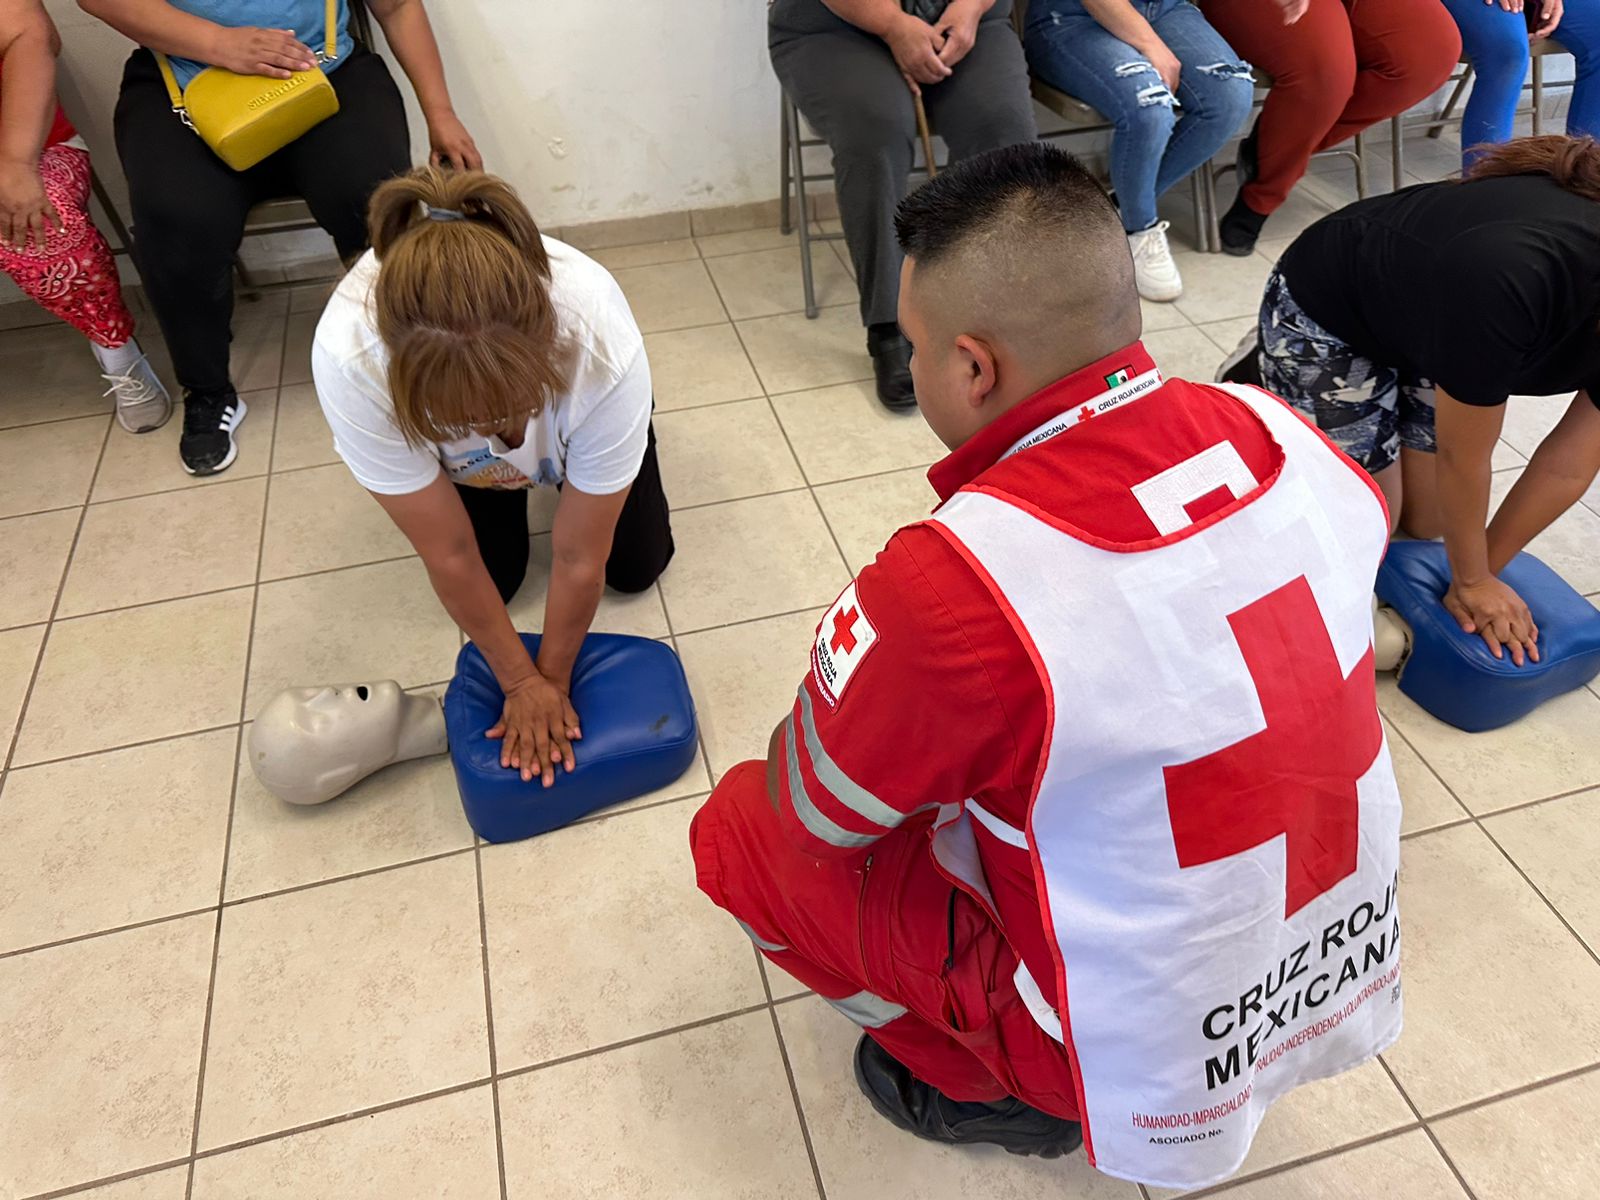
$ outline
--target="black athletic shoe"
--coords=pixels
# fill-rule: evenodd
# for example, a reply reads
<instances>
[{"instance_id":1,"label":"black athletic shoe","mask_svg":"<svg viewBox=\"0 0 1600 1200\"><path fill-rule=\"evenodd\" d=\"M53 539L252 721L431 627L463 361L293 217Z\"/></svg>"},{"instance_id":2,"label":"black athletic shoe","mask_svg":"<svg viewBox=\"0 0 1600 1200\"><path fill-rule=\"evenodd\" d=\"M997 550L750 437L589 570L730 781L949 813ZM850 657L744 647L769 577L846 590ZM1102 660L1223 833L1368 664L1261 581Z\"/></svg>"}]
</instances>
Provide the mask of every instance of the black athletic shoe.
<instances>
[{"instance_id":1,"label":"black athletic shoe","mask_svg":"<svg viewBox=\"0 0 1600 1200\"><path fill-rule=\"evenodd\" d=\"M1011 1097L995 1103L954 1102L935 1088L914 1078L908 1069L868 1036L863 1035L854 1054L854 1074L859 1087L877 1112L899 1128L927 1140L953 1145L994 1144L1018 1155L1056 1158L1076 1150L1082 1143L1081 1125L1049 1115Z\"/></svg>"},{"instance_id":2,"label":"black athletic shoe","mask_svg":"<svg viewBox=\"0 0 1600 1200\"><path fill-rule=\"evenodd\" d=\"M192 475L203 476L215 474L227 468L236 458L238 449L233 434L247 414L247 406L230 387L225 391L213 393L186 392L184 398L183 432L180 440L180 457L185 470Z\"/></svg>"},{"instance_id":3,"label":"black athletic shoe","mask_svg":"<svg viewBox=\"0 0 1600 1200\"><path fill-rule=\"evenodd\" d=\"M877 396L884 406L893 411L906 411L915 407L916 401L910 367L912 350L909 342L894 324L870 326L868 333L868 349L873 361Z\"/></svg>"},{"instance_id":4,"label":"black athletic shoe","mask_svg":"<svg viewBox=\"0 0 1600 1200\"><path fill-rule=\"evenodd\" d=\"M1228 254L1241 257L1250 255L1253 251L1267 217L1248 207L1240 196L1236 198L1232 206L1219 222L1222 250Z\"/></svg>"}]
</instances>

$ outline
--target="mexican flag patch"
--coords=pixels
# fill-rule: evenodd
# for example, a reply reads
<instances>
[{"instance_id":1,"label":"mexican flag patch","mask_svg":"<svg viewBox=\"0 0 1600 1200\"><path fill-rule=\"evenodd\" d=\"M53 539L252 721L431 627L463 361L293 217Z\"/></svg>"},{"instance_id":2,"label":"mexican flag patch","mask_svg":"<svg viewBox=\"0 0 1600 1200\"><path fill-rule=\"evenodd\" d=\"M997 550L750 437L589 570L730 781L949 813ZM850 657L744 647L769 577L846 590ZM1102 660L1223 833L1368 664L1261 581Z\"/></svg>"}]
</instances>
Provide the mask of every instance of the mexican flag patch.
<instances>
[{"instance_id":1,"label":"mexican flag patch","mask_svg":"<svg viewBox=\"0 0 1600 1200\"><path fill-rule=\"evenodd\" d=\"M1108 387L1115 387L1128 381L1132 376L1131 366L1125 366L1103 377Z\"/></svg>"}]
</instances>

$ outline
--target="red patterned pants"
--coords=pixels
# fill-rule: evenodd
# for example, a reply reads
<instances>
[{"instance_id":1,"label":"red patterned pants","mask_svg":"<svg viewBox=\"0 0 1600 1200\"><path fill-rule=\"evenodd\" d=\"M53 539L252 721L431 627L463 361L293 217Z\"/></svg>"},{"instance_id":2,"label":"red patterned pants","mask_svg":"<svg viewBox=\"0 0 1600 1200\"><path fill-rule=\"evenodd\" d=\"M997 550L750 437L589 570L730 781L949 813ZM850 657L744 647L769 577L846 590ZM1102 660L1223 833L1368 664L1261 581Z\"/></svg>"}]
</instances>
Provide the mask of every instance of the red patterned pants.
<instances>
[{"instance_id":1,"label":"red patterned pants","mask_svg":"<svg viewBox=\"0 0 1600 1200\"><path fill-rule=\"evenodd\" d=\"M133 335L133 319L123 301L119 278L109 246L91 220L87 207L90 184L90 160L87 152L67 145L55 145L44 150L39 167L46 194L62 220L62 230L52 230L45 247L18 247L0 243L0 268L31 298L49 312L77 328L97 344L110 348L122 347Z\"/></svg>"}]
</instances>

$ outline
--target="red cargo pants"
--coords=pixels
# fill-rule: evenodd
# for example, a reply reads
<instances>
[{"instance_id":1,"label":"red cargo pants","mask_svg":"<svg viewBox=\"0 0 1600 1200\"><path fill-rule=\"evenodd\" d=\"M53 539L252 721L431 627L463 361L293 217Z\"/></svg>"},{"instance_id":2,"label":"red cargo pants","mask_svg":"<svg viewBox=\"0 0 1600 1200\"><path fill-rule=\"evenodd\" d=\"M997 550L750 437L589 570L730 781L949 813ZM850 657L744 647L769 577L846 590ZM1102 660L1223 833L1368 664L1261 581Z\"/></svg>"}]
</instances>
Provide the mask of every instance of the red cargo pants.
<instances>
[{"instance_id":1,"label":"red cargo pants","mask_svg":"<svg viewBox=\"0 0 1600 1200\"><path fill-rule=\"evenodd\" d=\"M694 819L690 836L700 889L739 921L764 955L849 1017L919 1078L954 1100L991 1101L1008 1094L1052 1115L1078 1120L1077 1100L1067 1053L1031 1017L1011 980L1018 961L1002 933L981 906L939 872L928 845L932 814L916 816L856 857L819 861L795 847L784 834L767 792L765 762L743 762L727 774Z\"/></svg>"}]
</instances>

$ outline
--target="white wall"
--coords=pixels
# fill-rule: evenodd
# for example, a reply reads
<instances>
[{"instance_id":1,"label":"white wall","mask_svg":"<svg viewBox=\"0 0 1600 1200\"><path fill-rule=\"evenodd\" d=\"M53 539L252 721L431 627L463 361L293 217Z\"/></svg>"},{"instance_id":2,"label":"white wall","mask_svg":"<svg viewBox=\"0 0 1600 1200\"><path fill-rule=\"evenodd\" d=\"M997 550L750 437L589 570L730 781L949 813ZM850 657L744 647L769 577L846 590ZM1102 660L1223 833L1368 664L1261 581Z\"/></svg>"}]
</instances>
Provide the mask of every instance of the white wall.
<instances>
[{"instance_id":1,"label":"white wall","mask_svg":"<svg viewBox=\"0 0 1600 1200\"><path fill-rule=\"evenodd\" d=\"M519 187L541 224L556 226L767 199L776 194L777 88L765 53L765 4L752 0L435 0L429 5L458 114L472 132L490 168ZM123 193L111 133L112 113L128 42L66 0L46 0L62 31L61 88L66 105L95 152L96 166L120 202ZM420 158L426 151L423 122L410 101L414 146Z\"/></svg>"}]
</instances>

